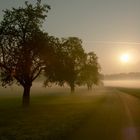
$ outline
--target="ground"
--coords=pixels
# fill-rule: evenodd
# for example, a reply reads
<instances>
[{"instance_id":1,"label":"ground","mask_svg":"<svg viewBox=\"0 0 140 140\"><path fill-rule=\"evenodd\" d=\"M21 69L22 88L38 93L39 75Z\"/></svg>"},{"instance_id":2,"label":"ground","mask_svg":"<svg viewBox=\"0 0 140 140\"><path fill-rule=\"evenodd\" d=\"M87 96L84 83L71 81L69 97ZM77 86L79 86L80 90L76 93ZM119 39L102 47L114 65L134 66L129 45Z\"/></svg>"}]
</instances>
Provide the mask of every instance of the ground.
<instances>
[{"instance_id":1,"label":"ground","mask_svg":"<svg viewBox=\"0 0 140 140\"><path fill-rule=\"evenodd\" d=\"M140 138L140 127L139 129L140 123L140 100L137 98L131 95L129 95L123 92L121 92L115 89L108 89L108 90L105 94L106 94L104 100L101 101L99 105L94 108L92 113L88 120L85 124L80 127L78 131L69 139L74 140L78 139L82 140L94 140L92 139L101 140L139 140ZM103 97L103 93L101 93Z\"/></svg>"},{"instance_id":2,"label":"ground","mask_svg":"<svg viewBox=\"0 0 140 140\"><path fill-rule=\"evenodd\" d=\"M22 92L17 90L9 89L8 94L5 91L7 90L1 90L2 92L0 98L0 140L51 140L115 140L139 140L140 138L140 89L113 88L107 87L97 88L90 92L85 89L80 89L76 91L76 95L69 95L69 91L67 89L51 90L46 89L40 90L34 89L31 95L31 104L29 108L22 108L21 103L21 94L11 94L10 91L15 92Z\"/></svg>"}]
</instances>

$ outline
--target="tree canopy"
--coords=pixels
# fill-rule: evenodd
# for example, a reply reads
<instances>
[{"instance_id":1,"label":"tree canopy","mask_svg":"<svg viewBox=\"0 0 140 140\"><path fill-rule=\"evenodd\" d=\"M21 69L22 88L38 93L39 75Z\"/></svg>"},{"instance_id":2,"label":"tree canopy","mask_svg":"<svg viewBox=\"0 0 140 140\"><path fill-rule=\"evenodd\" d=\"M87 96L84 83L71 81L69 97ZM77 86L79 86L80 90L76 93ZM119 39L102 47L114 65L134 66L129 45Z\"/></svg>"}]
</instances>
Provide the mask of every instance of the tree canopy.
<instances>
[{"instance_id":1,"label":"tree canopy","mask_svg":"<svg viewBox=\"0 0 140 140\"><path fill-rule=\"evenodd\" d=\"M56 83L62 86L65 82L71 88L71 92L74 92L76 85L83 84L87 84L87 86L91 88L93 84L97 84L99 77L99 71L100 67L98 63L96 54L92 52L86 54L83 48L82 40L77 37L59 38L53 36L49 36L42 28L43 23L47 16L50 6L41 3L41 0L37 0L35 4L30 4L26 1L24 7L14 8L4 11L3 19L0 23L0 70L2 86L12 85L15 81L24 88L23 97L23 105L29 105L30 97L30 90L33 82L42 72L45 72L46 81L45 84L52 83Z\"/></svg>"},{"instance_id":2,"label":"tree canopy","mask_svg":"<svg viewBox=\"0 0 140 140\"><path fill-rule=\"evenodd\" d=\"M84 64L86 56L84 50L82 46L82 40L76 37L70 37L68 38L63 38L60 40L57 39L57 42L55 39L55 44L54 42L56 49L56 57L54 65L50 66L45 72L46 72L46 76L50 75L49 79L47 79L46 83L52 81L50 82L54 82L58 84L63 85L63 83L67 83L70 87L71 88L71 92L74 92L75 86L77 84L77 80L81 70Z\"/></svg>"},{"instance_id":3,"label":"tree canopy","mask_svg":"<svg viewBox=\"0 0 140 140\"><path fill-rule=\"evenodd\" d=\"M2 81L2 85L4 86L8 84L12 84L15 78L19 84L23 86L24 90L23 98L23 102L29 102L29 97L30 89L32 85L32 83L38 76L41 72L44 65L42 60L40 56L40 52L45 49L45 50L49 49L48 44L47 34L43 32L41 28L42 24L45 19L50 8L48 5L43 5L41 4L41 0L37 0L36 4L34 5L30 4L27 2L25 2L25 7L13 8L10 10L5 10L3 19L0 24L0 64Z\"/></svg>"},{"instance_id":4,"label":"tree canopy","mask_svg":"<svg viewBox=\"0 0 140 140\"><path fill-rule=\"evenodd\" d=\"M79 84L86 84L89 90L92 89L92 85L94 84L96 85L98 84L100 79L100 75L99 70L100 72L100 66L98 62L98 59L95 53L94 52L90 52L86 54L86 60L84 65L81 71L79 78Z\"/></svg>"}]
</instances>

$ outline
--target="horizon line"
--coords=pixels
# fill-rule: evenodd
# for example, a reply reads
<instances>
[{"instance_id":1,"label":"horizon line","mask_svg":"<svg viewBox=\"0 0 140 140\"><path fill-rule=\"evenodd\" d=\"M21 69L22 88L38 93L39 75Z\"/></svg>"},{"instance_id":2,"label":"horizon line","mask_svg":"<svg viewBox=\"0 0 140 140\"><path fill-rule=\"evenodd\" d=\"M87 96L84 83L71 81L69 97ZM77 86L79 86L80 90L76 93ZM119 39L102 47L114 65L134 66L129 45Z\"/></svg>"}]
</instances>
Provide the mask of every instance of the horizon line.
<instances>
[{"instance_id":1,"label":"horizon line","mask_svg":"<svg viewBox=\"0 0 140 140\"><path fill-rule=\"evenodd\" d=\"M82 41L85 43L92 43L105 44L127 44L136 45L140 45L140 42L126 42L112 41Z\"/></svg>"}]
</instances>

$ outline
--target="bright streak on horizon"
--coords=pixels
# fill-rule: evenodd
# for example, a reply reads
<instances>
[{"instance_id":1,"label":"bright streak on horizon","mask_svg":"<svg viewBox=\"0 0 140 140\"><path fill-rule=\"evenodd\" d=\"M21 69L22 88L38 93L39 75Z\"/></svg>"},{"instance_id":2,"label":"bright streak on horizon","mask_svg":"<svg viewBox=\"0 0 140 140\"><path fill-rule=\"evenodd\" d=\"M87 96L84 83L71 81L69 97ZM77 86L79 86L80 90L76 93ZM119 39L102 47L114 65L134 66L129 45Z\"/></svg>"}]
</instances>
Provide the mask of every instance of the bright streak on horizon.
<instances>
[{"instance_id":1,"label":"bright streak on horizon","mask_svg":"<svg viewBox=\"0 0 140 140\"><path fill-rule=\"evenodd\" d=\"M86 43L93 43L97 44L95 43L100 44L123 44L126 45L124 44L129 45L140 45L140 42L121 42L117 41L119 42L115 41L83 41Z\"/></svg>"}]
</instances>

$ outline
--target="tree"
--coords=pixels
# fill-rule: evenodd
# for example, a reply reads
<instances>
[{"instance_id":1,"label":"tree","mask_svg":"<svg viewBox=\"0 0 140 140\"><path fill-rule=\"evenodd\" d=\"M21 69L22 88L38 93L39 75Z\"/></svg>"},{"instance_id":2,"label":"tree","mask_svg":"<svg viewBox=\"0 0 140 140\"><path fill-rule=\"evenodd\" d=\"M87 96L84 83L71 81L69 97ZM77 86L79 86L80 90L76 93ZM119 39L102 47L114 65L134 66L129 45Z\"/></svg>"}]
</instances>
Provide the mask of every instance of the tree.
<instances>
[{"instance_id":1,"label":"tree","mask_svg":"<svg viewBox=\"0 0 140 140\"><path fill-rule=\"evenodd\" d=\"M52 56L51 59L51 63L48 63L45 59L45 63L46 65L44 74L46 78L46 79L44 83L45 86L49 86L50 84L54 83L61 86L63 85L65 81L64 82L65 77L64 79L65 75L64 73L66 70L64 68L65 65L66 67L65 62L65 58L62 46L62 41L58 38L51 36L49 38L49 46L52 46L54 51L54 53L50 56Z\"/></svg>"},{"instance_id":2,"label":"tree","mask_svg":"<svg viewBox=\"0 0 140 140\"><path fill-rule=\"evenodd\" d=\"M77 83L76 83L78 79L78 77L80 73L84 63L85 59L85 54L84 50L82 46L82 40L76 37L70 37L67 39L63 39L63 46L64 52L66 55L65 61L66 61L65 65L66 70L65 75L65 82L70 86L71 90L71 92L74 92L75 91L75 87Z\"/></svg>"},{"instance_id":3,"label":"tree","mask_svg":"<svg viewBox=\"0 0 140 140\"><path fill-rule=\"evenodd\" d=\"M100 66L98 62L98 59L95 53L93 52L91 52L86 55L86 59L85 64L82 69L79 77L79 84L86 84L88 88L88 90L91 90L94 83L96 86L99 82L100 76L99 72L100 68Z\"/></svg>"},{"instance_id":4,"label":"tree","mask_svg":"<svg viewBox=\"0 0 140 140\"><path fill-rule=\"evenodd\" d=\"M79 74L84 63L85 55L84 50L82 47L82 42L79 38L75 37L70 37L68 38L62 38L61 40L57 38L58 39L54 38L52 42L53 46L55 49L56 56L55 57L54 64L47 68L45 71L47 77L46 84L49 82L54 82L57 84L62 85L65 83L66 83L70 86L71 90L71 92L74 92L76 84L76 82L78 78Z\"/></svg>"},{"instance_id":5,"label":"tree","mask_svg":"<svg viewBox=\"0 0 140 140\"><path fill-rule=\"evenodd\" d=\"M44 65L43 63L43 59L41 59L41 51L43 52L49 50L50 52L51 48L48 45L48 35L41 30L42 24L45 19L50 8L48 5L42 4L41 5L41 0L37 0L36 4L34 5L30 4L27 2L25 2L25 7L13 8L10 10L5 10L4 12L4 16L2 21L0 24L0 60L1 76L2 86L10 85L16 80L18 84L19 84L24 88L23 97L23 105L29 105L30 95L30 89L32 85L32 83L39 75L43 69Z\"/></svg>"}]
</instances>

